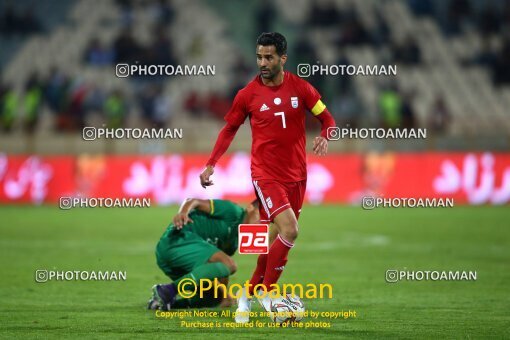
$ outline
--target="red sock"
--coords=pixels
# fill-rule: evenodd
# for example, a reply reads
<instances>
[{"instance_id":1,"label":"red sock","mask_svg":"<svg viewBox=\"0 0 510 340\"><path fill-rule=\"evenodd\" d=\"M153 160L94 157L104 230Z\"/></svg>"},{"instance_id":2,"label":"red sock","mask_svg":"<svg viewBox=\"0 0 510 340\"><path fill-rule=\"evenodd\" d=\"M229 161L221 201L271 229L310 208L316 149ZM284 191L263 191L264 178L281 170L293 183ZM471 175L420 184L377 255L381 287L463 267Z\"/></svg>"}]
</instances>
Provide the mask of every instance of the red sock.
<instances>
[{"instance_id":1,"label":"red sock","mask_svg":"<svg viewBox=\"0 0 510 340\"><path fill-rule=\"evenodd\" d=\"M253 295L253 293L255 285L260 284L263 280L266 269L268 254L260 254L257 260L257 264L250 281L249 292L250 295Z\"/></svg>"},{"instance_id":2,"label":"red sock","mask_svg":"<svg viewBox=\"0 0 510 340\"><path fill-rule=\"evenodd\" d=\"M266 270L264 276L263 283L266 287L267 291L271 291L271 284L275 284L278 280L282 273L285 265L287 262L287 256L289 251L293 246L293 244L285 240L278 235L278 236L271 246L269 250L267 261Z\"/></svg>"}]
</instances>

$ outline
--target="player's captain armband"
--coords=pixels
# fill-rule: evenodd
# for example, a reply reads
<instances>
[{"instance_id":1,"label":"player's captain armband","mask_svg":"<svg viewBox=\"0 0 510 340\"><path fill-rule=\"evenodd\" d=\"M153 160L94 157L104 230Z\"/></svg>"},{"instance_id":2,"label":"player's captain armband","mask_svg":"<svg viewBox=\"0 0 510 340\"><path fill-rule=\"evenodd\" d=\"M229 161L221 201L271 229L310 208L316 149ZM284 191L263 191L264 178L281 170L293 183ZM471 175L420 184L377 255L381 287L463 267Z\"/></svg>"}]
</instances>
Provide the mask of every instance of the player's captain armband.
<instances>
[{"instance_id":1,"label":"player's captain armband","mask_svg":"<svg viewBox=\"0 0 510 340\"><path fill-rule=\"evenodd\" d=\"M316 116L322 113L326 107L324 103L319 99L312 109L311 110L311 111L315 117Z\"/></svg>"},{"instance_id":2,"label":"player's captain armband","mask_svg":"<svg viewBox=\"0 0 510 340\"><path fill-rule=\"evenodd\" d=\"M214 203L213 199L209 199L210 203L210 215L214 215Z\"/></svg>"}]
</instances>

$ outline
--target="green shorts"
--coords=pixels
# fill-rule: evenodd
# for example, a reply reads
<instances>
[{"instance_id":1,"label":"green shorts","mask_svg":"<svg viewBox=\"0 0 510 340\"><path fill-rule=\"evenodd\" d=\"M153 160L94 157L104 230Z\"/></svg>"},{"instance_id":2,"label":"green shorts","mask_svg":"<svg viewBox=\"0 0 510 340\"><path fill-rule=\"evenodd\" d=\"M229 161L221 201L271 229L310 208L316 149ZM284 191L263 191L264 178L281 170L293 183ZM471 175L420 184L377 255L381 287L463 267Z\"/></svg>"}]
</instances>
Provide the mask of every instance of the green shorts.
<instances>
[{"instance_id":1,"label":"green shorts","mask_svg":"<svg viewBox=\"0 0 510 340\"><path fill-rule=\"evenodd\" d=\"M189 273L195 268L207 262L212 255L221 250L209 243L193 232L184 230L173 230L170 232L166 232L161 238L156 247L156 254L157 264L163 272L173 280Z\"/></svg>"}]
</instances>

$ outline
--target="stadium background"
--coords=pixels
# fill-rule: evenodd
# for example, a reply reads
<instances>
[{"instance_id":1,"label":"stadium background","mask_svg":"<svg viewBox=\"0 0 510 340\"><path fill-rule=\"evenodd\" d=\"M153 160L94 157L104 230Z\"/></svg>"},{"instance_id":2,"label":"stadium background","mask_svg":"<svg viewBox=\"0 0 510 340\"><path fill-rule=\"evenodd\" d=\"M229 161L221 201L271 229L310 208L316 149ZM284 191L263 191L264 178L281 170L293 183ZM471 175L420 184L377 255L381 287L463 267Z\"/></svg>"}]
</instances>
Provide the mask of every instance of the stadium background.
<instances>
[{"instance_id":1,"label":"stadium background","mask_svg":"<svg viewBox=\"0 0 510 340\"><path fill-rule=\"evenodd\" d=\"M0 195L2 259L10 277L4 281L1 293L16 316L9 332L60 332L50 317L42 327L21 327L23 311L49 307L58 313L76 303L87 309L100 298L91 286L81 283L65 284L67 295L57 303L52 302L62 284L54 282L42 287L33 283L33 271L41 267L95 269L95 251L107 267L128 267L131 282L118 291L133 295L125 320L135 320L145 291L156 280L163 280L152 260L152 247L182 199L189 197L229 198L245 203L253 197L249 174L250 131L247 123L240 129L228 154L218 164L213 187L202 191L197 179L236 92L257 73L253 52L256 38L263 31L279 31L288 38L289 58L286 69L295 72L298 64L398 65L398 76L315 76L307 79L318 89L340 127L427 128L426 140L386 140L352 139L330 142L328 157L309 156L309 181L300 239L303 246L292 255L304 263L325 255L340 259L335 273L324 267L286 271L283 280L330 279L352 295L330 306L323 302L310 305L319 309L364 308L365 320L333 324L339 335L381 336L412 335L412 327L380 326L387 319L374 317L377 303L396 313L402 305L392 305L383 279L384 269L409 267L457 269L458 265L475 269L493 279L475 283L484 288L475 301L486 310L484 327L476 329L473 318L457 315L451 328L438 316L427 315L436 335L506 334L509 300L502 293L508 274L487 273L509 268L508 205L510 194L510 7L509 1L430 0L218 1L203 0L147 1L39 1L18 0L0 2ZM116 78L115 64L124 63L216 65L215 76ZM82 140L82 127L158 127L183 128L183 140ZM365 194L392 197L454 197L457 208L363 212L358 203ZM144 211L137 209L59 211L57 202L61 196L118 197L150 197L155 207ZM402 287L396 296L407 303L415 303L414 286L443 308L452 302L462 312L475 288L441 283L441 293L450 294L441 304L433 286L419 284ZM232 280L239 281L248 275L254 259L237 256L241 269ZM95 324L99 337L112 324L97 326L100 314L79 326L76 334ZM312 117L307 121L308 139L318 134L320 126ZM417 322L420 311L400 316L401 321ZM97 283L107 292L117 293L117 283ZM86 303L73 300L77 290L87 295ZM359 286L369 287L372 299L361 296ZM126 231L125 246L111 240ZM118 322L116 334L132 326L127 322ZM368 256L366 252L379 254L378 268ZM179 331L177 322L158 326ZM126 301L116 296L113 303L120 307ZM343 259L347 250L358 258ZM310 231L322 227L323 236ZM151 319L145 318L146 329L151 327ZM33 299L44 297L34 308ZM313 328L311 335L323 332Z\"/></svg>"}]
</instances>

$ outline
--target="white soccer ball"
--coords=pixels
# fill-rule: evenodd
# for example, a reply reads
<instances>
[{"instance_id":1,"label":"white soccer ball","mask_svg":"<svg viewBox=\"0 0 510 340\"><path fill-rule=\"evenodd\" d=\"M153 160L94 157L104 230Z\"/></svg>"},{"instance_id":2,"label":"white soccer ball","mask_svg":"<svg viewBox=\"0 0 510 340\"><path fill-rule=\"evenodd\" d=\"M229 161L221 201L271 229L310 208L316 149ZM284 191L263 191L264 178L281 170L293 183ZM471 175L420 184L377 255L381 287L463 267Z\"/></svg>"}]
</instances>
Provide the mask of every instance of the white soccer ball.
<instances>
[{"instance_id":1,"label":"white soccer ball","mask_svg":"<svg viewBox=\"0 0 510 340\"><path fill-rule=\"evenodd\" d=\"M272 298L270 309L271 311L270 316L273 321L280 324L292 322L298 322L302 320L304 315L305 309L303 303L299 297L288 294L287 295L273 299Z\"/></svg>"}]
</instances>

